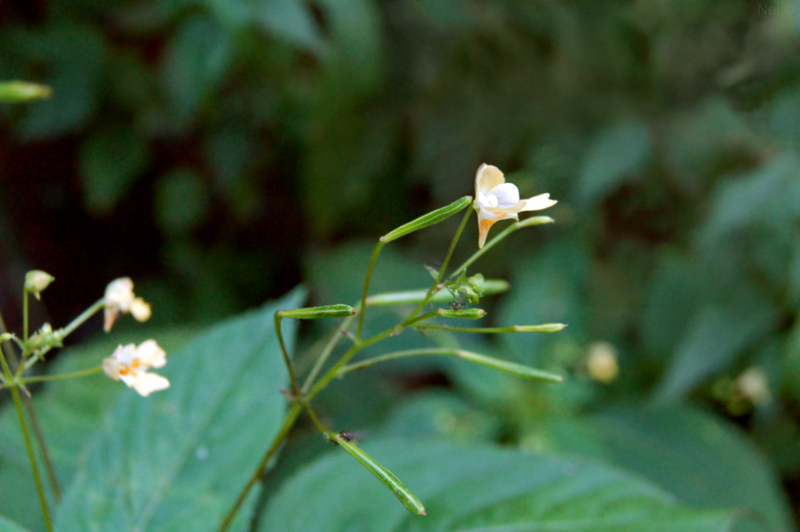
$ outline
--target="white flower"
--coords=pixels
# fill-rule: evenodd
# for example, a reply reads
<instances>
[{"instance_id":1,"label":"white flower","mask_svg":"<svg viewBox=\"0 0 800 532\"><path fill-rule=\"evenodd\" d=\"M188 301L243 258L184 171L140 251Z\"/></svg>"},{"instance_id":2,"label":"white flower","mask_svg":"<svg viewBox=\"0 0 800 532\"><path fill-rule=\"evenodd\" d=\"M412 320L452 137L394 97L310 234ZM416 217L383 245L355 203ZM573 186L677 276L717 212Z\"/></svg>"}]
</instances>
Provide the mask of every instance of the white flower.
<instances>
[{"instance_id":1,"label":"white flower","mask_svg":"<svg viewBox=\"0 0 800 532\"><path fill-rule=\"evenodd\" d=\"M165 389L170 386L169 380L157 374L147 372L151 368L162 368L166 363L166 352L160 348L154 340L147 340L138 346L134 344L120 345L111 356L103 360L103 368L106 374L115 380L122 380L128 387L132 387L136 392L145 397L153 392Z\"/></svg>"},{"instance_id":2,"label":"white flower","mask_svg":"<svg viewBox=\"0 0 800 532\"><path fill-rule=\"evenodd\" d=\"M489 230L494 223L501 220L511 218L518 220L518 213L524 211L542 210L553 206L558 201L549 199L549 193L542 194L525 200L520 200L518 188L510 183L505 183L504 175L497 167L483 164L477 170L475 181L475 195L478 206L479 240L479 249L484 246Z\"/></svg>"},{"instance_id":3,"label":"white flower","mask_svg":"<svg viewBox=\"0 0 800 532\"><path fill-rule=\"evenodd\" d=\"M131 313L137 321L143 322L150 318L151 314L151 307L141 298L134 297L133 288L133 283L130 278L126 277L117 279L108 284L105 292L104 301L104 330L109 333L117 317L121 313Z\"/></svg>"},{"instance_id":4,"label":"white flower","mask_svg":"<svg viewBox=\"0 0 800 532\"><path fill-rule=\"evenodd\" d=\"M25 280L25 290L33 294L38 300L42 291L43 291L54 281L54 277L47 273L41 270L34 270L27 272Z\"/></svg>"}]
</instances>

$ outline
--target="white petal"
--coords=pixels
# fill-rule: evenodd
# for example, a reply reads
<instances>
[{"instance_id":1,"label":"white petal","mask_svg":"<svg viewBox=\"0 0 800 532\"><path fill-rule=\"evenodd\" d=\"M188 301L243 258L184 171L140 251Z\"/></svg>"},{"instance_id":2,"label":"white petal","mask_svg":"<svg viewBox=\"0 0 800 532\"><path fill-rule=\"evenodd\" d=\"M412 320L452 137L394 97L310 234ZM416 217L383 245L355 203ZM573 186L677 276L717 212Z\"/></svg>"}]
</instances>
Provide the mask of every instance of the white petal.
<instances>
[{"instance_id":1,"label":"white petal","mask_svg":"<svg viewBox=\"0 0 800 532\"><path fill-rule=\"evenodd\" d=\"M116 308L126 311L128 307L134 298L133 289L133 283L130 278L126 277L117 279L108 284L105 292L104 303L107 307Z\"/></svg>"},{"instance_id":2,"label":"white petal","mask_svg":"<svg viewBox=\"0 0 800 532\"><path fill-rule=\"evenodd\" d=\"M113 357L108 357L103 360L103 369L106 374L111 378L118 381L120 379L119 370L119 364L117 358Z\"/></svg>"},{"instance_id":3,"label":"white petal","mask_svg":"<svg viewBox=\"0 0 800 532\"><path fill-rule=\"evenodd\" d=\"M549 199L550 193L545 193L525 200L526 204L522 211L529 211L540 210L548 208L556 204L558 200L553 200Z\"/></svg>"},{"instance_id":4,"label":"white petal","mask_svg":"<svg viewBox=\"0 0 800 532\"><path fill-rule=\"evenodd\" d=\"M505 179L502 172L496 167L483 163L478 169L476 173L475 185L476 195L477 196L479 192L486 192L499 185L505 182Z\"/></svg>"},{"instance_id":5,"label":"white petal","mask_svg":"<svg viewBox=\"0 0 800 532\"><path fill-rule=\"evenodd\" d=\"M497 198L497 206L504 208L510 207L520 201L519 192L518 188L513 183L505 183L494 187L486 194L490 197L493 196Z\"/></svg>"},{"instance_id":6,"label":"white petal","mask_svg":"<svg viewBox=\"0 0 800 532\"><path fill-rule=\"evenodd\" d=\"M166 363L166 353L162 348L158 346L155 340L148 340L140 344L137 349L136 356L145 366L158 368L163 367Z\"/></svg>"},{"instance_id":7,"label":"white petal","mask_svg":"<svg viewBox=\"0 0 800 532\"><path fill-rule=\"evenodd\" d=\"M142 322L146 321L150 318L152 313L151 306L147 303L141 298L135 298L130 306L130 311L133 316L137 321Z\"/></svg>"},{"instance_id":8,"label":"white petal","mask_svg":"<svg viewBox=\"0 0 800 532\"><path fill-rule=\"evenodd\" d=\"M124 346L118 346L112 356L118 360L120 364L126 366L130 366L137 357L136 348L135 344L128 344Z\"/></svg>"},{"instance_id":9,"label":"white petal","mask_svg":"<svg viewBox=\"0 0 800 532\"><path fill-rule=\"evenodd\" d=\"M143 397L147 397L150 393L168 388L170 385L168 379L154 373L144 373L139 376L133 384L133 389Z\"/></svg>"}]
</instances>

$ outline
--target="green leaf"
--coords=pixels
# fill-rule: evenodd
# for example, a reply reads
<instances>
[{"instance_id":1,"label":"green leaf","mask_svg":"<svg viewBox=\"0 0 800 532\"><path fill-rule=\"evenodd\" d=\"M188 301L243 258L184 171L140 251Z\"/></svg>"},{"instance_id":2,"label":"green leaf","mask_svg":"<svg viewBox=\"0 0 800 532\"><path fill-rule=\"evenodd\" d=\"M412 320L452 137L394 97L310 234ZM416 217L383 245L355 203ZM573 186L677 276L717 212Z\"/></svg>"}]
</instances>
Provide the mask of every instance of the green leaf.
<instances>
[{"instance_id":1,"label":"green leaf","mask_svg":"<svg viewBox=\"0 0 800 532\"><path fill-rule=\"evenodd\" d=\"M323 43L308 4L299 0L262 0L254 6L252 19L258 27L289 43L314 51L319 50Z\"/></svg>"},{"instance_id":2,"label":"green leaf","mask_svg":"<svg viewBox=\"0 0 800 532\"><path fill-rule=\"evenodd\" d=\"M295 308L305 297L303 289L298 289L279 301L216 326L184 347L178 363L172 362L158 372L171 380L172 388L143 399L130 389L125 391L107 417L104 430L95 437L84 467L66 492L56 518L60 532L91 530L136 530L152 532L172 530L215 531L281 425L286 400L278 390L286 385L286 376L272 322L273 314L280 308ZM289 339L293 339L293 322L287 325Z\"/></svg>"},{"instance_id":3,"label":"green leaf","mask_svg":"<svg viewBox=\"0 0 800 532\"><path fill-rule=\"evenodd\" d=\"M632 121L615 125L601 132L590 149L582 171L576 183L579 201L587 205L595 204L614 191L619 185L632 178L636 178L650 158L651 148L650 134L646 124L638 121Z\"/></svg>"},{"instance_id":4,"label":"green leaf","mask_svg":"<svg viewBox=\"0 0 800 532\"><path fill-rule=\"evenodd\" d=\"M62 488L67 486L82 463L82 457L91 438L100 428L102 418L125 387L101 375L91 377L50 382L43 390L33 389L33 403ZM27 456L16 413L13 408L4 408L0 418L0 489L0 512L34 531L45 530ZM171 363L179 363L180 353L172 353L186 342L193 330L179 330L142 332L138 330L129 333L104 335L97 340L61 352L53 364L49 366L50 374L70 373L102 364L102 359L112 354L117 345L140 341L144 337L154 337L167 352ZM40 470L45 470L40 459Z\"/></svg>"},{"instance_id":5,"label":"green leaf","mask_svg":"<svg viewBox=\"0 0 800 532\"><path fill-rule=\"evenodd\" d=\"M426 505L427 517L417 517L410 514L366 471L353 465L351 458L341 451L318 460L295 475L270 502L257 530L291 532L366 531L370 532L468 530L501 525L526 523L552 527L544 530L591 530L593 526L626 519L655 524L677 518L703 520L708 514L694 513L675 504L672 496L644 480L593 462L483 447L466 447L437 442L384 441L371 441L365 448L399 476ZM716 519L688 530L723 532Z\"/></svg>"},{"instance_id":6,"label":"green leaf","mask_svg":"<svg viewBox=\"0 0 800 532\"><path fill-rule=\"evenodd\" d=\"M27 532L24 528L10 520L0 515L0 532Z\"/></svg>"},{"instance_id":7,"label":"green leaf","mask_svg":"<svg viewBox=\"0 0 800 532\"><path fill-rule=\"evenodd\" d=\"M535 435L549 450L584 454L625 468L644 477L674 494L683 502L699 508L729 507L756 514L767 521L771 530L792 531L790 511L775 471L758 449L738 430L712 415L693 408L640 408L627 407L614 409L589 419L570 421L557 421Z\"/></svg>"},{"instance_id":8,"label":"green leaf","mask_svg":"<svg viewBox=\"0 0 800 532\"><path fill-rule=\"evenodd\" d=\"M97 215L104 215L110 213L132 186L137 178L149 167L151 156L147 141L128 126L112 125L96 131L86 138L81 147L79 158L80 170L85 205L90 212Z\"/></svg>"}]
</instances>

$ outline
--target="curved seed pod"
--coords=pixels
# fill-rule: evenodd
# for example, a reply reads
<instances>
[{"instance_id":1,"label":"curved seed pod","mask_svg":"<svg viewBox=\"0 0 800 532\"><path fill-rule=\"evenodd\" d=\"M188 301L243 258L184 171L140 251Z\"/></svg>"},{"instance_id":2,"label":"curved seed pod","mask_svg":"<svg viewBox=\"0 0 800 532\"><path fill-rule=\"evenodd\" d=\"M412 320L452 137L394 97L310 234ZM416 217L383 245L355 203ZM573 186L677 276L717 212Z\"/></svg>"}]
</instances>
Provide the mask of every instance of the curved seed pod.
<instances>
[{"instance_id":1,"label":"curved seed pod","mask_svg":"<svg viewBox=\"0 0 800 532\"><path fill-rule=\"evenodd\" d=\"M327 306L304 308L278 311L278 315L282 318L307 319L340 318L349 317L356 314L356 310L351 306L343 304L336 304Z\"/></svg>"},{"instance_id":2,"label":"curved seed pod","mask_svg":"<svg viewBox=\"0 0 800 532\"><path fill-rule=\"evenodd\" d=\"M436 210L403 225L397 228L380 238L381 242L386 243L397 239L401 237L429 226L440 222L455 214L473 202L471 196L466 196L449 205Z\"/></svg>"},{"instance_id":3,"label":"curved seed pod","mask_svg":"<svg viewBox=\"0 0 800 532\"><path fill-rule=\"evenodd\" d=\"M422 503L387 469L378 463L351 441L344 437L341 433L333 435L332 439L354 457L381 481L385 485L392 491L395 495L409 510L418 515L425 516L426 512Z\"/></svg>"}]
</instances>

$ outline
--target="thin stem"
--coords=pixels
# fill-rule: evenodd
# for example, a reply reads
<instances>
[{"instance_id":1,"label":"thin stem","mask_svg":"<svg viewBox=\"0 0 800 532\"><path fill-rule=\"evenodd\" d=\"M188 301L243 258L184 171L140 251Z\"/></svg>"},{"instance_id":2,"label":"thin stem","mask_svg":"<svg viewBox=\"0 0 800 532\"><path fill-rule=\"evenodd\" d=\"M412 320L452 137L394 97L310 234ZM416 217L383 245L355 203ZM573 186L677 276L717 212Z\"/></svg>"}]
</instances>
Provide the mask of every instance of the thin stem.
<instances>
[{"instance_id":1,"label":"thin stem","mask_svg":"<svg viewBox=\"0 0 800 532\"><path fill-rule=\"evenodd\" d=\"M340 327L337 327L332 337L317 360L311 371L307 377L302 388L302 394L307 393L314 381L338 343L342 335L341 331L348 329L354 317L351 317L344 320ZM356 309L360 316L361 309L360 302L356 307Z\"/></svg>"},{"instance_id":2,"label":"thin stem","mask_svg":"<svg viewBox=\"0 0 800 532\"><path fill-rule=\"evenodd\" d=\"M25 406L34 431L35 436L40 449L52 488L57 501L59 501L61 496L61 491L49 450L42 431L30 396L26 394L22 394L22 399ZM19 364L17 368L17 373L16 377L9 379L3 379L6 387L17 387L18 379L25 367L25 364ZM4 352L13 363L17 363L13 348L6 342L4 345L0 346L0 357ZM1 314L0 313L0 333L8 332ZM21 343L20 348L22 351L24 360L25 345ZM19 340L15 338L18 344L20 344Z\"/></svg>"},{"instance_id":3,"label":"thin stem","mask_svg":"<svg viewBox=\"0 0 800 532\"><path fill-rule=\"evenodd\" d=\"M19 420L21 430L24 438L33 476L35 481L38 496L42 510L46 528L48 532L52 532L52 524L37 461L32 442L23 410L18 385L14 384L11 388L11 392ZM7 380L12 380L12 375L4 354L0 351L0 360L2 363L2 368Z\"/></svg>"},{"instance_id":4,"label":"thin stem","mask_svg":"<svg viewBox=\"0 0 800 532\"><path fill-rule=\"evenodd\" d=\"M383 240L379 240L373 252L368 268L365 280L365 284L363 293L359 307L358 322L356 337L356 342L360 341L363 327L363 321L366 310L366 301L370 282L373 269L375 264L384 244Z\"/></svg>"},{"instance_id":5,"label":"thin stem","mask_svg":"<svg viewBox=\"0 0 800 532\"><path fill-rule=\"evenodd\" d=\"M77 317L65 327L61 329L62 334L62 338L65 338L96 313L100 310L104 308L104 300L100 299Z\"/></svg>"},{"instance_id":6,"label":"thin stem","mask_svg":"<svg viewBox=\"0 0 800 532\"><path fill-rule=\"evenodd\" d=\"M368 359L364 361L353 364L343 366L337 370L334 376L338 377L350 372L363 369L380 363L398 359L416 356L434 355L447 356L455 356L458 350L453 348L422 348L409 350L399 351Z\"/></svg>"},{"instance_id":7,"label":"thin stem","mask_svg":"<svg viewBox=\"0 0 800 532\"><path fill-rule=\"evenodd\" d=\"M23 341L27 341L29 332L29 308L28 293L27 289L23 288Z\"/></svg>"},{"instance_id":8,"label":"thin stem","mask_svg":"<svg viewBox=\"0 0 800 532\"><path fill-rule=\"evenodd\" d=\"M274 317L275 327L285 364L287 368L290 377L293 397L299 397L299 390L290 359L286 350L281 331L281 318L280 311L276 312Z\"/></svg>"},{"instance_id":9,"label":"thin stem","mask_svg":"<svg viewBox=\"0 0 800 532\"><path fill-rule=\"evenodd\" d=\"M467 268L484 254L510 234L522 228L537 225L555 223L552 218L545 216L539 216L537 217L529 218L523 221L518 221L512 224L500 233L481 249L475 252L469 259L456 269L453 272L450 277L451 279L457 276L459 273Z\"/></svg>"},{"instance_id":10,"label":"thin stem","mask_svg":"<svg viewBox=\"0 0 800 532\"><path fill-rule=\"evenodd\" d=\"M468 208L452 241L449 249L435 280L429 289L425 298L420 303L406 320L401 324L404 326L411 322L428 303L431 299L444 275L454 250L459 240L465 226L472 213L473 208Z\"/></svg>"},{"instance_id":11,"label":"thin stem","mask_svg":"<svg viewBox=\"0 0 800 532\"><path fill-rule=\"evenodd\" d=\"M552 324L547 324L531 326L522 326L516 325L507 327L493 328L482 328L458 327L429 324L414 325L415 328L420 329L439 330L456 332L475 333L485 333L489 334L506 333L534 332L543 333L553 333L564 329L567 325L554 323Z\"/></svg>"},{"instance_id":12,"label":"thin stem","mask_svg":"<svg viewBox=\"0 0 800 532\"><path fill-rule=\"evenodd\" d=\"M303 404L313 423L317 428L321 432L326 436L332 440L336 435L335 433L327 429L319 420L315 414L309 403L306 400Z\"/></svg>"},{"instance_id":13,"label":"thin stem","mask_svg":"<svg viewBox=\"0 0 800 532\"><path fill-rule=\"evenodd\" d=\"M270 461L290 432L304 406L299 403L294 403L287 413L282 427L263 457L257 468L240 494L234 506L228 514L221 525L218 532L225 532L230 526L232 522L251 490L264 474Z\"/></svg>"},{"instance_id":14,"label":"thin stem","mask_svg":"<svg viewBox=\"0 0 800 532\"><path fill-rule=\"evenodd\" d=\"M102 372L103 370L102 366L88 369L64 374L49 375L25 378L18 380L23 384L61 380L76 378L92 375Z\"/></svg>"}]
</instances>

